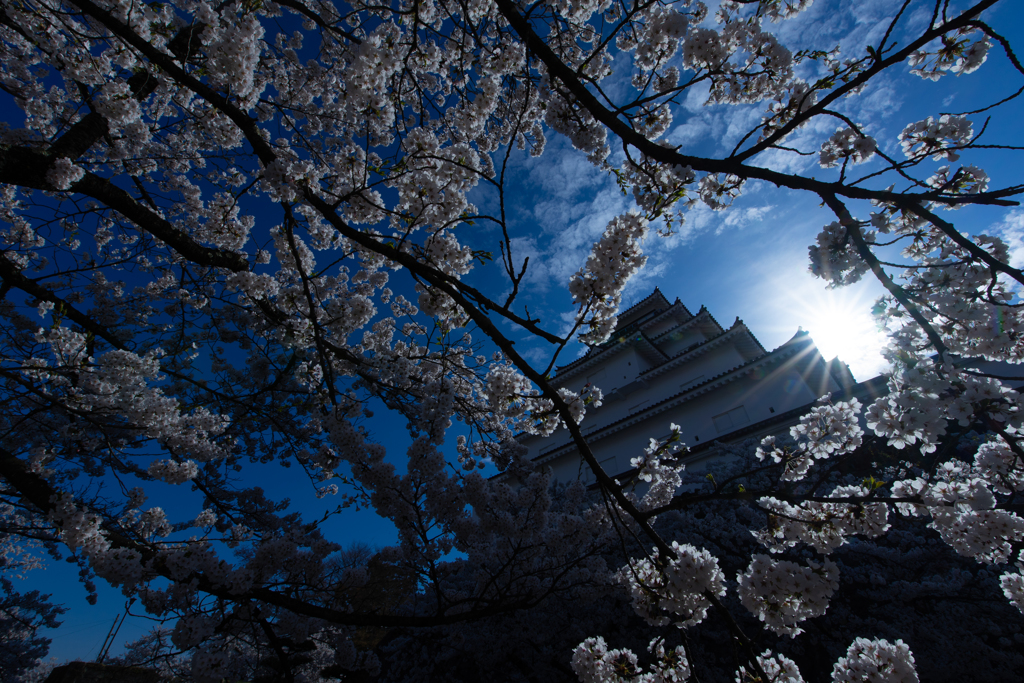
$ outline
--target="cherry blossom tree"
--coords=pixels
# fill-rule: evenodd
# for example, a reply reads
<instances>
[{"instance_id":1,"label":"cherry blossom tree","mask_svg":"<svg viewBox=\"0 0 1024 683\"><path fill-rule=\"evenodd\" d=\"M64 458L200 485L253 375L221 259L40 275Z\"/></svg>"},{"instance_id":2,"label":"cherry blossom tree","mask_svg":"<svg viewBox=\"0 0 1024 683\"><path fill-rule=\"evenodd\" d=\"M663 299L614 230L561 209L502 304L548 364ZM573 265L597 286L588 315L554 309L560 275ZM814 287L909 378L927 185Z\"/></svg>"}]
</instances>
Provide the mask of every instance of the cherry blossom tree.
<instances>
[{"instance_id":1,"label":"cherry blossom tree","mask_svg":"<svg viewBox=\"0 0 1024 683\"><path fill-rule=\"evenodd\" d=\"M16 591L11 581L0 577L0 588L3 592L0 602L0 670L5 680L16 682L23 681L23 675L36 667L48 652L51 640L38 632L42 627L57 628L61 622L57 619L67 609L51 604L49 595L45 595L36 590L25 592Z\"/></svg>"},{"instance_id":2,"label":"cherry blossom tree","mask_svg":"<svg viewBox=\"0 0 1024 683\"><path fill-rule=\"evenodd\" d=\"M196 681L235 675L254 648L273 651L275 675L285 680L381 669L380 652L355 647L355 628L454 629L618 586L641 618L661 632L640 655L593 632L564 658L583 681L685 680L697 664L678 635L721 619L736 653L730 674L742 680L801 680L796 661L763 645L777 634L794 637L827 610L844 577L830 554L860 538L882 537L896 515L921 516L957 554L996 568L1006 600L1024 610L1024 522L1018 514L1024 475L1019 395L961 358L1021 362L1021 274L1000 238L956 228L949 209L1013 207L1022 185L993 186L978 159L1018 149L986 137L987 121L1015 103L1016 85L973 111L941 113L907 124L895 140L875 139L848 107L875 81L900 69L939 83L972 75L997 56L1024 77L1010 41L985 21L994 0L955 7L943 0L895 3L883 37L851 54L787 48L778 31L810 5L810 0L696 2L551 2L409 0L378 4L293 0L211 4L198 0L143 4L103 0L24 0L0 4L3 96L20 110L0 130L3 428L0 438L0 495L29 519L23 528L64 544L92 575L120 588L156 617L174 618L173 645L189 653ZM767 440L758 455L779 473L768 488L739 493L723 483L704 493L679 491L685 458L672 439L633 455L646 489L636 491L602 471L580 428L588 407L602 400L599 386L580 394L553 387L548 374L573 340L601 344L614 328L625 285L645 265L644 246L677 228L696 204L724 211L755 181L812 196L836 215L810 248L810 269L834 287L874 275L888 292L876 309L890 331L891 392L865 409L855 401L825 402L799 421L789 446ZM568 330L547 324L522 306L528 261L517 254L505 196L512 154L541 155L548 136L560 136L632 195L636 208L613 219L568 286L576 309ZM245 471L274 461L303 470L318 495L372 508L397 526L399 541L377 556L385 576L413 577L417 590L383 611L359 604L372 571L331 569L339 543L244 479ZM727 575L713 552L657 531L654 519L707 499L754 501L766 518L742 569ZM758 108L757 121L727 156L701 157L663 137L694 92L711 104ZM834 680L916 680L915 655L904 640L867 632L853 637L830 673ZM601 499L593 504L580 483L553 491L550 476L525 458L516 433L549 434L565 428L596 477ZM861 447L865 426L905 458L856 482L827 477ZM375 401L403 418L412 438L400 468L366 426ZM966 457L939 447L948 429L982 423L986 434ZM169 511L146 502L165 487L191 488L203 504ZM549 345L547 367L530 364L513 343L523 333ZM602 552L625 537L642 539L639 552L610 567ZM813 174L786 171L785 155L818 157ZM497 195L497 211L481 211L468 196L484 186ZM475 279L496 257L502 281ZM500 482L480 475L488 464L507 474Z\"/></svg>"},{"instance_id":3,"label":"cherry blossom tree","mask_svg":"<svg viewBox=\"0 0 1024 683\"><path fill-rule=\"evenodd\" d=\"M45 567L37 551L45 549L56 555L56 538L51 528L41 522L36 512L17 503L4 500L0 505L2 512L0 527L0 640L0 673L4 680L19 683L31 680L31 675L49 651L51 640L39 631L44 628L55 629L61 624L59 617L68 610L51 602L51 595L44 594L39 590L19 590L12 579L23 579L28 574Z\"/></svg>"}]
</instances>

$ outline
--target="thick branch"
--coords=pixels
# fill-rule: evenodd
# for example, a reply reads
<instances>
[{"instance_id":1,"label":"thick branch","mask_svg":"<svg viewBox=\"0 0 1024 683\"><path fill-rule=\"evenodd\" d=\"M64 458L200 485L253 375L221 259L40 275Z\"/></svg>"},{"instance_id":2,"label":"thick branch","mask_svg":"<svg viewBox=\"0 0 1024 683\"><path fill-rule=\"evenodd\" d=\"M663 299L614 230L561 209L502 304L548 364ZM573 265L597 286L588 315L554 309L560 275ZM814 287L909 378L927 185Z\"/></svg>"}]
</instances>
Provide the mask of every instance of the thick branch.
<instances>
[{"instance_id":1,"label":"thick branch","mask_svg":"<svg viewBox=\"0 0 1024 683\"><path fill-rule=\"evenodd\" d=\"M70 191L83 194L103 203L134 223L138 227L164 242L186 259L206 266L225 268L234 272L246 271L250 268L244 256L233 252L203 246L155 212L138 203L128 192L116 186L110 181L87 171L83 178L71 186ZM0 183L47 191L57 191L45 177L53 159L44 153L23 147L0 149Z\"/></svg>"},{"instance_id":2,"label":"thick branch","mask_svg":"<svg viewBox=\"0 0 1024 683\"><path fill-rule=\"evenodd\" d=\"M76 160L108 133L108 124L106 120L100 113L93 111L74 124L67 132L51 144L48 151L52 159L65 158ZM158 82L156 78L147 72L143 71L130 77L127 82L137 100L143 100L147 97L156 89Z\"/></svg>"},{"instance_id":3,"label":"thick branch","mask_svg":"<svg viewBox=\"0 0 1024 683\"><path fill-rule=\"evenodd\" d=\"M124 342L115 335L111 331L77 309L37 282L24 275L18 267L5 256L0 253L0 278L5 284L19 289L41 301L46 301L51 303L60 310L61 314L98 338L103 339L117 349L125 349Z\"/></svg>"}]
</instances>

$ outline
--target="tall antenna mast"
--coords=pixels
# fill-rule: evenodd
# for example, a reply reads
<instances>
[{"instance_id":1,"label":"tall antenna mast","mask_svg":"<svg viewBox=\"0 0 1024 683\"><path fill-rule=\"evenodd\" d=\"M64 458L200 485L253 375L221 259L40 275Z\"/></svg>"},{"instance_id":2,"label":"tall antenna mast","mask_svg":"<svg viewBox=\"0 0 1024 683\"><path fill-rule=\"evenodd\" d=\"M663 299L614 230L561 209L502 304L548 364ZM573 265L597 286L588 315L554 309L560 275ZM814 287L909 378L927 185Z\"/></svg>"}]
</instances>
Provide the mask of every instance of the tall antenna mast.
<instances>
[{"instance_id":1,"label":"tall antenna mast","mask_svg":"<svg viewBox=\"0 0 1024 683\"><path fill-rule=\"evenodd\" d=\"M96 660L97 663L102 663L109 652L109 650L112 645L121 626L124 622L129 613L130 608L135 601L133 597L126 605L124 614L115 617L112 625L102 644Z\"/></svg>"}]
</instances>

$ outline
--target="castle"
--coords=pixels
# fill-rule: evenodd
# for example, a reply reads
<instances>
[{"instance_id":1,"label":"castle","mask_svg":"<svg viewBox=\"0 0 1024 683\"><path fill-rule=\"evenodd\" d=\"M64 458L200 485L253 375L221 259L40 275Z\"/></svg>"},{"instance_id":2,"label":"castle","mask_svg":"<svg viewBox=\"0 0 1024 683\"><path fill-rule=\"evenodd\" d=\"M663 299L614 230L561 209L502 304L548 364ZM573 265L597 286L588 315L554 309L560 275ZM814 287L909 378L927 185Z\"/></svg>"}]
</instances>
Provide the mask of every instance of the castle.
<instances>
[{"instance_id":1,"label":"castle","mask_svg":"<svg viewBox=\"0 0 1024 683\"><path fill-rule=\"evenodd\" d=\"M785 432L821 396L831 391L838 399L855 394L863 401L885 392L884 376L857 384L847 366L837 359L825 361L808 333L801 330L779 347L768 352L739 318L725 329L704 306L693 314L678 300L671 302L658 289L619 315L617 328L607 342L590 348L584 356L558 369L552 383L577 392L589 383L604 391L603 406L588 409L582 429L604 471L614 477L630 473L630 459L641 454L651 438L666 439L672 422L681 426L683 443L691 449L686 461L690 469L713 456L708 446L717 441L727 442ZM547 438L525 435L518 437L536 464L552 468L555 480L564 482L580 477L591 484L595 477L582 460L564 428Z\"/></svg>"}]
</instances>

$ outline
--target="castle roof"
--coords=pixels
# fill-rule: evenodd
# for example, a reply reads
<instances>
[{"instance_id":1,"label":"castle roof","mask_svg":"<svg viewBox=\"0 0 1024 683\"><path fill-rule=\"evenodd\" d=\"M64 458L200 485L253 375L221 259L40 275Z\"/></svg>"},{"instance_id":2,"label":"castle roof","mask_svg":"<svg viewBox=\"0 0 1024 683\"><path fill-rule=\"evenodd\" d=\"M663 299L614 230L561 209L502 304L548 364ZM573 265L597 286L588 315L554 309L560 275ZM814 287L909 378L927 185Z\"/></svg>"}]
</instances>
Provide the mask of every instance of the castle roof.
<instances>
[{"instance_id":1,"label":"castle roof","mask_svg":"<svg viewBox=\"0 0 1024 683\"><path fill-rule=\"evenodd\" d=\"M619 328L625 327L642 314L659 305L666 307L671 304L657 286L652 293L640 301L618 314Z\"/></svg>"},{"instance_id":2,"label":"castle roof","mask_svg":"<svg viewBox=\"0 0 1024 683\"><path fill-rule=\"evenodd\" d=\"M780 365L789 360L802 355L814 345L813 340L806 334L797 343L791 344L787 343L770 352L736 366L697 384L688 387L651 405L645 407L610 424L604 426L587 435L588 441L597 441L668 410L685 402L694 400L724 385L734 382L759 369ZM542 464L574 449L576 444L569 440L543 448L534 461L538 464ZM717 339L724 339L727 335L739 333L739 328L735 325Z\"/></svg>"},{"instance_id":3,"label":"castle roof","mask_svg":"<svg viewBox=\"0 0 1024 683\"><path fill-rule=\"evenodd\" d=\"M650 336L643 332L645 328L663 321L672 315L690 321L695 317L678 299L671 305L657 287L653 293L640 302L627 309L629 316L624 320L620 314L619 324L606 342L590 347L585 355L555 369L555 376L562 379L592 365L591 361L610 356L608 352L624 344L642 341L637 335L638 332L659 357L658 362L663 362L669 359L656 345ZM655 338L662 336L660 332Z\"/></svg>"}]
</instances>

